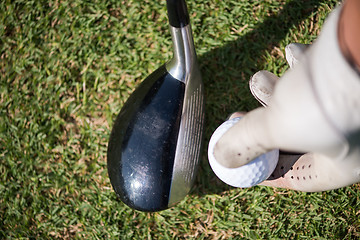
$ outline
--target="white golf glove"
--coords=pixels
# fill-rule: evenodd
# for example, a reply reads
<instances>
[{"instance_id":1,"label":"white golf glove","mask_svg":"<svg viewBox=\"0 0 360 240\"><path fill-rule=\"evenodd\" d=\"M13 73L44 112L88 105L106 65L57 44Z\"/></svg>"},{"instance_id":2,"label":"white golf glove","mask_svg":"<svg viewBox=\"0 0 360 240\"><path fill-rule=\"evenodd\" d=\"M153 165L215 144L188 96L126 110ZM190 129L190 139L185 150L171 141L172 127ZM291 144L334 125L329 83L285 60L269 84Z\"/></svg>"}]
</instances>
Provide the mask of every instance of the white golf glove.
<instances>
[{"instance_id":1,"label":"white golf glove","mask_svg":"<svg viewBox=\"0 0 360 240\"><path fill-rule=\"evenodd\" d=\"M360 182L360 75L345 59L339 47L337 35L337 25L341 8L337 8L329 17L318 40L304 52L305 47L301 45L289 45L287 49L287 58L292 69L288 70L278 81L276 76L268 72L262 71L254 75L250 83L250 87L255 97L267 107L256 109L248 113L238 122L227 131L220 138L209 151L223 168L237 168L250 162L255 158L273 149L279 148L284 151L301 152L308 153L304 155L280 155L279 162L274 174L264 185L283 187L305 191L322 191L341 187Z\"/></svg>"}]
</instances>

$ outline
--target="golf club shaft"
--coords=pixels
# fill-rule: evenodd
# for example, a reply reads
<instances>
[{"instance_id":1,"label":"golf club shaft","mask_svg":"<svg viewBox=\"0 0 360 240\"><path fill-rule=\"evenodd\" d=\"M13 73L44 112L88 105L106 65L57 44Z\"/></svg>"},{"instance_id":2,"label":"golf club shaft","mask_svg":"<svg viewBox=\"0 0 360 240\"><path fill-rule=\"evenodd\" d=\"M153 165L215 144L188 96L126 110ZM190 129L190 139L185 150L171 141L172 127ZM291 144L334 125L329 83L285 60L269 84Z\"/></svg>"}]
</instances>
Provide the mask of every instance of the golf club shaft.
<instances>
[{"instance_id":1,"label":"golf club shaft","mask_svg":"<svg viewBox=\"0 0 360 240\"><path fill-rule=\"evenodd\" d=\"M173 45L173 57L171 61L166 64L166 68L171 75L176 79L186 84L188 79L191 79L194 72L198 69L195 48L194 46L192 32L190 24L189 17L185 1L181 0L168 0L167 3L168 11L168 15Z\"/></svg>"},{"instance_id":2,"label":"golf club shaft","mask_svg":"<svg viewBox=\"0 0 360 240\"><path fill-rule=\"evenodd\" d=\"M169 24L173 27L179 28L187 26L190 22L186 4L185 0L167 0L167 4L168 16Z\"/></svg>"}]
</instances>

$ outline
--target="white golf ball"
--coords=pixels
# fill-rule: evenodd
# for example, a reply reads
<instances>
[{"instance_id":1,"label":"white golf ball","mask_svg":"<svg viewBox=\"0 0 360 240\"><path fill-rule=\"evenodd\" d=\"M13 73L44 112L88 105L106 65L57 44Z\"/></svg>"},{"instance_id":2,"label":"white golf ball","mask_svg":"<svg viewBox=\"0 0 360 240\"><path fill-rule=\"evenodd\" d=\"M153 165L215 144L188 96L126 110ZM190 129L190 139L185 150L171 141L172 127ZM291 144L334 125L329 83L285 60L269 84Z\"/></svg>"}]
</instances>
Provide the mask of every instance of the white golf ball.
<instances>
[{"instance_id":1,"label":"white golf ball","mask_svg":"<svg viewBox=\"0 0 360 240\"><path fill-rule=\"evenodd\" d=\"M213 152L215 145L222 135L237 122L242 118L238 117L227 121L220 125L213 134L210 140L208 148L208 157L210 165L212 169L219 179L220 179L225 183L234 187L238 187L245 188L257 185L267 179L271 175L275 168L277 164L279 156L279 150L277 149L266 153L259 156L249 163L240 167L236 168L229 168L225 167L216 161Z\"/></svg>"}]
</instances>

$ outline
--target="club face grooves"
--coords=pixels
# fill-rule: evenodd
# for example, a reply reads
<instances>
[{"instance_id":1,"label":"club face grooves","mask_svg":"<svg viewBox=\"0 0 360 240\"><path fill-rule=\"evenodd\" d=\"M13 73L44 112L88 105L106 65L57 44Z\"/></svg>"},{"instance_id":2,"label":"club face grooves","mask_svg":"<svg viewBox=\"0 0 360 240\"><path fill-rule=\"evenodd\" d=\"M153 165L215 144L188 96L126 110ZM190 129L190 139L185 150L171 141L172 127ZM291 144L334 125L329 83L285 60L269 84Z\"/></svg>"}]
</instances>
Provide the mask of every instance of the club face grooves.
<instances>
[{"instance_id":1,"label":"club face grooves","mask_svg":"<svg viewBox=\"0 0 360 240\"><path fill-rule=\"evenodd\" d=\"M200 84L194 89L189 90L188 85L186 91L187 91L183 106L182 120L180 127L173 170L172 184L171 187L169 205L171 206L183 199L190 190L196 176L198 163L199 163L202 146L203 135L205 116L203 86L200 81L196 83Z\"/></svg>"}]
</instances>

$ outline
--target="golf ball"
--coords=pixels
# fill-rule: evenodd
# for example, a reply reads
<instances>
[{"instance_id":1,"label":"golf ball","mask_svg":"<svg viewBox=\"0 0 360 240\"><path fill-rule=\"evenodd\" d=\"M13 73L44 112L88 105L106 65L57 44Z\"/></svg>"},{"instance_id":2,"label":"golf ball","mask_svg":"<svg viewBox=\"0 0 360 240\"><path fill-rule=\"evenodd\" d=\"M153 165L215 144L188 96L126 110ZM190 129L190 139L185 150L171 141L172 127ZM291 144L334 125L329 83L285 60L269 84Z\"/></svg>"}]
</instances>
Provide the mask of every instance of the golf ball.
<instances>
[{"instance_id":1,"label":"golf ball","mask_svg":"<svg viewBox=\"0 0 360 240\"><path fill-rule=\"evenodd\" d=\"M247 164L240 167L234 168L229 168L225 167L216 161L213 153L215 145L224 133L242 118L239 117L229 120L220 125L213 134L210 140L208 148L208 157L210 165L212 169L219 179L220 179L225 183L234 187L238 187L245 188L257 185L267 179L271 175L275 168L277 164L279 156L279 149L273 150L259 156L252 161Z\"/></svg>"}]
</instances>

